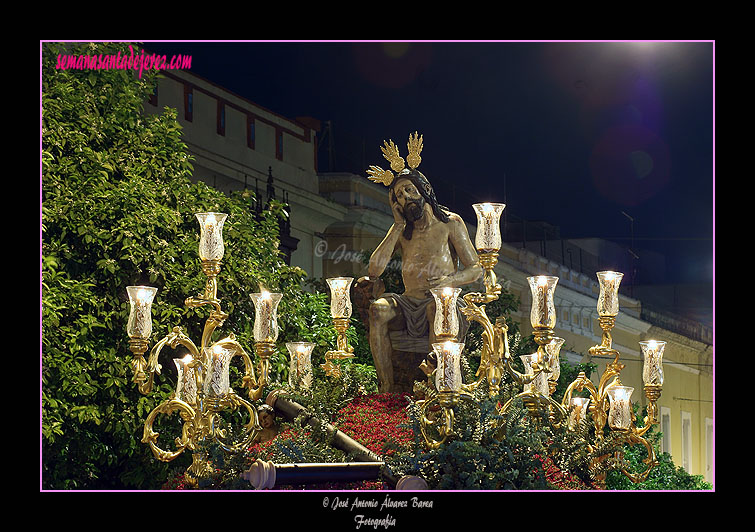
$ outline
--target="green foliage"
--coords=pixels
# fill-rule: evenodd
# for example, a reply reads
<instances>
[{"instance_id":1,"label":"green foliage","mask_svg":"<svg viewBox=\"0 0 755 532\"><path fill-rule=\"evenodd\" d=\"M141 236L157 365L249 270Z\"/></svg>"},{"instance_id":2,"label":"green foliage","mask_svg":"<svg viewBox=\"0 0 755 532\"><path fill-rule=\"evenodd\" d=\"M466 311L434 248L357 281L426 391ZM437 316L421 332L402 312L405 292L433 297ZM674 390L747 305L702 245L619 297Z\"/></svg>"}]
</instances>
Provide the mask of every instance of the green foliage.
<instances>
[{"instance_id":1,"label":"green foliage","mask_svg":"<svg viewBox=\"0 0 755 532\"><path fill-rule=\"evenodd\" d=\"M426 450L421 444L419 423L420 413L416 403L410 407L410 417L417 440L414 453L400 455L388 463L396 475L417 475L426 480L430 489L493 490L549 489L541 461L536 456L543 451L546 434L533 425L524 421L526 410L520 402L513 403L510 414L505 421L499 416L494 402L482 399L476 408L457 408L455 422L459 432L458 437L441 445L438 449Z\"/></svg>"},{"instance_id":2,"label":"green foliage","mask_svg":"<svg viewBox=\"0 0 755 532\"><path fill-rule=\"evenodd\" d=\"M650 472L646 480L638 484L634 483L625 475L618 470L608 472L606 479L606 485L607 489L623 490L712 490L712 485L706 481L702 475L691 475L680 466L675 465L669 453L659 453L660 442L663 435L653 427L646 433L645 437L651 444L655 450L658 463ZM623 458L627 471L638 474L646 469L647 450L641 445L623 447Z\"/></svg>"},{"instance_id":3,"label":"green foliage","mask_svg":"<svg viewBox=\"0 0 755 532\"><path fill-rule=\"evenodd\" d=\"M311 388L307 390L285 387L286 396L305 407L315 417L327 422L336 421L338 411L348 404L356 397L366 394L377 393L377 377L374 367L346 360L338 363L341 369L341 377L327 377L323 370L313 364L314 379Z\"/></svg>"},{"instance_id":4,"label":"green foliage","mask_svg":"<svg viewBox=\"0 0 755 532\"><path fill-rule=\"evenodd\" d=\"M197 252L199 232L195 212L218 211L230 214L223 231L226 249L217 293L230 316L216 336L232 333L251 353L254 310L249 294L263 287L284 293L279 309L283 338L298 338L310 331L306 307L316 300L301 290L302 270L284 265L278 252L278 225L283 205L275 203L258 218L254 214L247 195L225 196L201 183L190 182L192 167L173 108L154 115L143 113L143 104L151 93L156 79L154 71L144 72L141 78L126 70L55 70L58 53L93 55L130 53L124 44L45 44L42 55L42 470L44 489L148 488L160 485L170 466L156 461L141 439L142 425L149 412L174 389L175 379L167 348L160 357L163 371L151 396L141 396L132 382L126 325L129 309L125 286L147 284L159 288L153 308L153 338L159 338L178 325L197 343L209 310L185 308L184 299L202 293L205 282ZM285 347L273 357L273 377L283 381L287 374ZM171 467L189 459L183 455ZM169 448L170 438L159 443Z\"/></svg>"}]
</instances>

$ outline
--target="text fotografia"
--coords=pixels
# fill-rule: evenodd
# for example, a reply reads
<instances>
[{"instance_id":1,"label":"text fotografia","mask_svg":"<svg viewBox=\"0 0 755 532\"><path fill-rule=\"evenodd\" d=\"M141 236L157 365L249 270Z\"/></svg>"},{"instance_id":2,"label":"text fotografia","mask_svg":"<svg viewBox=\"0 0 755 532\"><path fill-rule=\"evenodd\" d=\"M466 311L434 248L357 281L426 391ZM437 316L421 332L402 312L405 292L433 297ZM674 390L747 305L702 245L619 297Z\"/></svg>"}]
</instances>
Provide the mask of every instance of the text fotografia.
<instances>
[{"instance_id":1,"label":"text fotografia","mask_svg":"<svg viewBox=\"0 0 755 532\"><path fill-rule=\"evenodd\" d=\"M133 48L129 45L130 53L121 54L120 50L116 55L110 54L88 55L74 55L58 54L56 69L61 70L90 70L111 69L132 70L137 71L140 79L143 71L153 69L158 70L191 69L192 56L186 55L173 55L169 62L166 55L146 54L143 49L135 54Z\"/></svg>"},{"instance_id":2,"label":"text fotografia","mask_svg":"<svg viewBox=\"0 0 755 532\"><path fill-rule=\"evenodd\" d=\"M377 518L367 517L361 514L354 517L355 527L357 530L364 526L368 529L370 527L374 529L383 528L387 529L396 525L396 519L389 514L385 517L381 518Z\"/></svg>"},{"instance_id":3,"label":"text fotografia","mask_svg":"<svg viewBox=\"0 0 755 532\"><path fill-rule=\"evenodd\" d=\"M377 512L388 512L392 510L415 509L433 509L433 500L424 500L417 497L413 497L406 499L392 499L388 494L381 500L374 498L346 498L336 497L332 499L325 497L323 501L323 506L332 510L345 510L354 513L354 523L356 529L364 528L388 528L396 525L396 518L389 513L384 516L376 517L365 515L364 510L373 510Z\"/></svg>"}]
</instances>

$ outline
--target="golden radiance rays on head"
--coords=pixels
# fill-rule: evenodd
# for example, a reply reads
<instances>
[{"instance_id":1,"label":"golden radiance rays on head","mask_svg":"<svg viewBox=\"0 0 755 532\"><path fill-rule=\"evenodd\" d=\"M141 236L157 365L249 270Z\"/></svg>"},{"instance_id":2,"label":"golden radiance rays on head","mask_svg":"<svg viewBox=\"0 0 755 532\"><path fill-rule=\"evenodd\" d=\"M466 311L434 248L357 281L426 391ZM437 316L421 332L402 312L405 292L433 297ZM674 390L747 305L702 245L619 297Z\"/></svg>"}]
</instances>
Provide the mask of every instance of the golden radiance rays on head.
<instances>
[{"instance_id":1,"label":"golden radiance rays on head","mask_svg":"<svg viewBox=\"0 0 755 532\"><path fill-rule=\"evenodd\" d=\"M367 171L368 177L371 181L381 183L389 187L395 178L395 174L392 172L400 173L405 167L404 159L400 156L398 148L392 140L384 141L384 145L381 149L384 157L390 164L393 171L389 170L384 170L378 166L371 166ZM409 139L407 143L408 153L406 158L406 162L412 169L416 169L421 162L420 154L423 147L423 137L416 132L409 135Z\"/></svg>"}]
</instances>

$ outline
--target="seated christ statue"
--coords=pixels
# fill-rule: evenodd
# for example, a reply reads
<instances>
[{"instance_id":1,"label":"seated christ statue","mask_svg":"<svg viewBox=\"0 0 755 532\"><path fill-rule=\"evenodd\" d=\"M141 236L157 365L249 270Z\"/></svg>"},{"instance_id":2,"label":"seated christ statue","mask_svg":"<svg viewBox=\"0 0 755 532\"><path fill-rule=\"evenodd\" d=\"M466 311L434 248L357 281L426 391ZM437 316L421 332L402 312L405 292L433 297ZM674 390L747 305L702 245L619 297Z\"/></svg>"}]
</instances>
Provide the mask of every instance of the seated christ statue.
<instances>
[{"instance_id":1,"label":"seated christ statue","mask_svg":"<svg viewBox=\"0 0 755 532\"><path fill-rule=\"evenodd\" d=\"M369 309L369 340L381 393L395 391L392 360L395 352L431 352L435 336L433 325L435 303L430 289L445 287L460 287L477 281L483 275L478 257L462 218L439 204L429 181L417 168L421 160L422 138L416 134L409 136L406 165L393 141L386 142L382 150L393 171L373 166L368 171L368 179L387 185L394 223L371 256L368 270L369 280L378 280L394 254L400 250L402 265L402 277L405 290L403 294L385 293L371 303ZM460 327L459 338L463 338L469 324L457 307Z\"/></svg>"}]
</instances>

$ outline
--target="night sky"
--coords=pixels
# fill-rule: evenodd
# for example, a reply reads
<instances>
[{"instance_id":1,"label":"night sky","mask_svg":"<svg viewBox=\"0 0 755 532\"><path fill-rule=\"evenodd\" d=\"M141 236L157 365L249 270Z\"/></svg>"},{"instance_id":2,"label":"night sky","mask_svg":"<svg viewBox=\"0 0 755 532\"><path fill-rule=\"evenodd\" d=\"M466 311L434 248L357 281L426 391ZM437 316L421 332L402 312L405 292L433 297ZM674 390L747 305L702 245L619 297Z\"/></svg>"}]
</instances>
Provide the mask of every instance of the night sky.
<instances>
[{"instance_id":1,"label":"night sky","mask_svg":"<svg viewBox=\"0 0 755 532\"><path fill-rule=\"evenodd\" d=\"M712 281L714 200L714 59L713 42L422 42L399 43L339 42L184 42L162 43L146 41L143 46L156 53L192 55L192 72L289 119L306 115L331 124L333 152L324 138L319 153L319 171L347 171L364 175L369 165L390 166L379 151L384 139L393 139L405 157L408 134L416 130L425 137L420 170L431 180L440 201L474 222L470 203L489 200L506 203L507 220L540 220L559 227L561 238L604 237L628 246L633 229L635 250L659 251L667 256L670 280L683 282Z\"/></svg>"}]
</instances>

